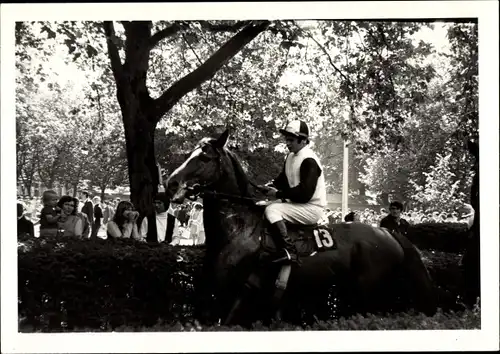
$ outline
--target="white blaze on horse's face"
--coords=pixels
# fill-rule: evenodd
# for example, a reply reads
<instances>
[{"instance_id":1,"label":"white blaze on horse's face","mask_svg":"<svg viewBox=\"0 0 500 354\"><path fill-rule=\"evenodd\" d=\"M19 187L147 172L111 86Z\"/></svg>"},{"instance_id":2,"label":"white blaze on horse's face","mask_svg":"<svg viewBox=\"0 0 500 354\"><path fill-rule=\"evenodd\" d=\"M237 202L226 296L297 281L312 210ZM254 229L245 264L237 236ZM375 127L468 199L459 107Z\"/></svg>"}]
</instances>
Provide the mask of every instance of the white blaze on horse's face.
<instances>
[{"instance_id":1,"label":"white blaze on horse's face","mask_svg":"<svg viewBox=\"0 0 500 354\"><path fill-rule=\"evenodd\" d=\"M197 183L200 184L204 184L205 170L210 170L209 162L205 162L200 159L200 155L206 155L201 146L194 150L186 161L174 171L167 181L167 185L171 192L174 193L172 200L178 202L182 202L184 199L187 191L187 187Z\"/></svg>"},{"instance_id":2,"label":"white blaze on horse's face","mask_svg":"<svg viewBox=\"0 0 500 354\"><path fill-rule=\"evenodd\" d=\"M229 134L227 129L219 138L215 139L204 138L200 142L198 147L193 151L189 157L180 167L176 169L168 179L166 183L166 188L173 194L172 201L177 202L182 202L187 192L186 188L195 184L206 185L213 179L219 166L217 149L223 149L226 144Z\"/></svg>"}]
</instances>

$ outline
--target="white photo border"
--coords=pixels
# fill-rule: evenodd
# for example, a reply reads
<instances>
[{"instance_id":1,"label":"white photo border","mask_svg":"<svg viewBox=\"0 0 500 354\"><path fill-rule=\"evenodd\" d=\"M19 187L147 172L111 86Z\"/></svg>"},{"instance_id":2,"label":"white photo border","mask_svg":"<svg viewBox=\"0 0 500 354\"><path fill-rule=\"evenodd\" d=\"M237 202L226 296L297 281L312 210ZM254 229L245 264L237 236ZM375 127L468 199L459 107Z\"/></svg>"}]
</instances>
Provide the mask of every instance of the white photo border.
<instances>
[{"instance_id":1,"label":"white photo border","mask_svg":"<svg viewBox=\"0 0 500 354\"><path fill-rule=\"evenodd\" d=\"M172 3L34 4L2 4L1 9L1 259L1 298L2 352L10 353L101 352L274 352L319 351L425 351L498 350L499 342L499 286L498 159L498 119L498 1L370 1L366 2L302 2ZM253 332L108 333L18 334L17 311L17 244L12 222L15 218L16 182L15 173L15 114L14 25L15 21L98 20L166 20L223 19L351 19L409 18L414 19L477 18L479 25L479 74L480 140L481 172L480 176L481 230L481 304L481 330L413 331Z\"/></svg>"}]
</instances>

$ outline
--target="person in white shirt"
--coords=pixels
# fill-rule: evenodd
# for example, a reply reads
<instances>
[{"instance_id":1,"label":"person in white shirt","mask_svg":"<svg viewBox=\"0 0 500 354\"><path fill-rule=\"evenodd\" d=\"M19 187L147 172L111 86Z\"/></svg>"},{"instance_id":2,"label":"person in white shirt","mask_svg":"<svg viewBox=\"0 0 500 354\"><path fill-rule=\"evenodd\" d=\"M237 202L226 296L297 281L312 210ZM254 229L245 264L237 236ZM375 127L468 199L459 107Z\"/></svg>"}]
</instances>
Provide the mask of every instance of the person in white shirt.
<instances>
[{"instance_id":1,"label":"person in white shirt","mask_svg":"<svg viewBox=\"0 0 500 354\"><path fill-rule=\"evenodd\" d=\"M175 218L173 214L173 210L170 206L170 201L165 192L158 192L153 201L155 212L155 214L143 218L140 224L140 235L141 239L151 243L171 242L175 224Z\"/></svg>"}]
</instances>

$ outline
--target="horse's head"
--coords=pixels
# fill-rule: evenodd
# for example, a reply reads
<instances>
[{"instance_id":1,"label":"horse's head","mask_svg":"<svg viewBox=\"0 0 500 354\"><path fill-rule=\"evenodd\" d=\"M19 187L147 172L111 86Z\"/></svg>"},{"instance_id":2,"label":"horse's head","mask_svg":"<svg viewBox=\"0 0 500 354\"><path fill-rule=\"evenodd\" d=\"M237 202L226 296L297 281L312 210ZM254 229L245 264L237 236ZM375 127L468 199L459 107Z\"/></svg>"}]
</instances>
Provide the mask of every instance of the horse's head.
<instances>
[{"instance_id":1,"label":"horse's head","mask_svg":"<svg viewBox=\"0 0 500 354\"><path fill-rule=\"evenodd\" d=\"M165 189L172 195L172 202L182 203L190 187L196 185L205 186L214 185L223 175L221 159L224 154L224 147L227 142L229 133L227 129L218 139L209 138L205 138L200 141L191 153L187 160L171 174L167 180Z\"/></svg>"}]
</instances>

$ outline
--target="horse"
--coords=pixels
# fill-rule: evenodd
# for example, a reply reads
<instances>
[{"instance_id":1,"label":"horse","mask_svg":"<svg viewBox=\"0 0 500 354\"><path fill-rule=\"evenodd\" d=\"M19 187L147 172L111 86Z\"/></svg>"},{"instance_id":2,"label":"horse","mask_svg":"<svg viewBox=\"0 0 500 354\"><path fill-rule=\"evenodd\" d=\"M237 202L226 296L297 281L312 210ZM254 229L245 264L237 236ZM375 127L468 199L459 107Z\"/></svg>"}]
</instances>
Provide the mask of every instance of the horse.
<instances>
[{"instance_id":1,"label":"horse","mask_svg":"<svg viewBox=\"0 0 500 354\"><path fill-rule=\"evenodd\" d=\"M274 282L281 268L267 261L263 240L270 240L266 235L267 224L263 216L263 208L256 203L258 188L248 177L235 153L227 147L229 133L227 129L217 138L206 137L200 140L187 159L165 180L165 187L174 203L182 203L185 198L202 196L204 207L203 219L206 235L206 252L203 264L203 273L198 288L204 295L200 307L212 310L211 317L207 311L197 313L205 319L223 320L225 324L246 324L256 320L270 319L271 314L282 313L282 319L292 322L301 321L296 309L305 304L315 306L325 302L325 294L334 286L340 297L346 301L346 313L370 313L389 298L387 290L401 279L406 280L410 288L408 292L414 296L415 309L431 316L437 309L434 288L430 277L418 251L408 239L400 234L391 235L387 230L360 223L345 223L326 226L321 229L315 226L289 225L289 234L294 228L312 236L328 236L329 240L313 240L309 243L318 247L292 267L284 294L277 303L273 299ZM335 247L319 249L323 245ZM253 284L252 295L248 296L250 289ZM318 314L326 311L316 309Z\"/></svg>"}]
</instances>

